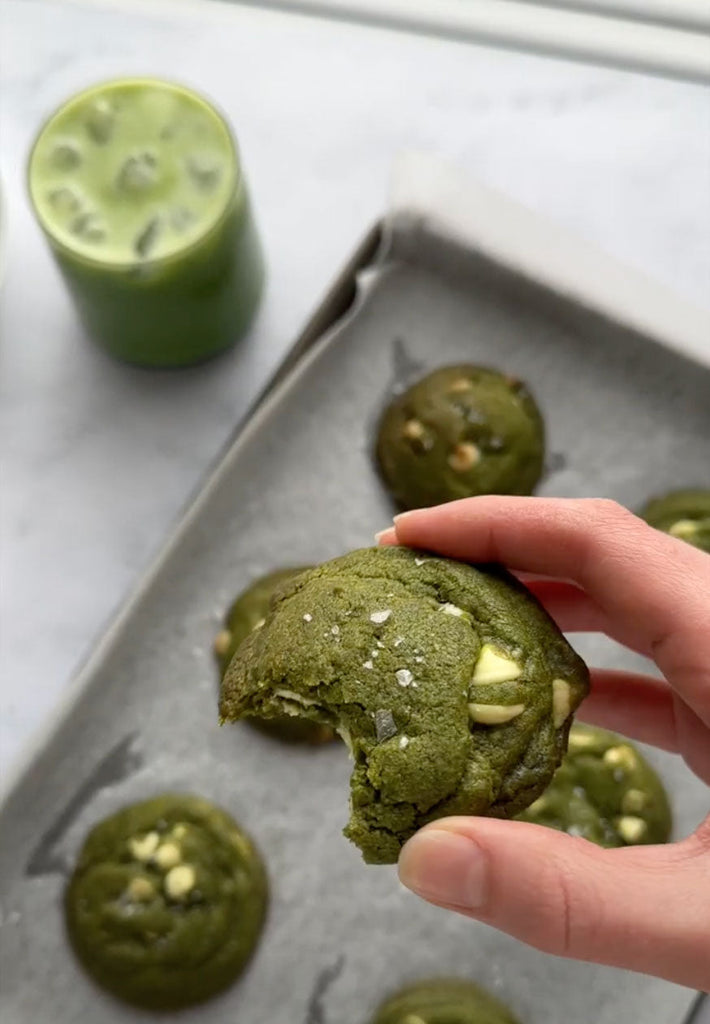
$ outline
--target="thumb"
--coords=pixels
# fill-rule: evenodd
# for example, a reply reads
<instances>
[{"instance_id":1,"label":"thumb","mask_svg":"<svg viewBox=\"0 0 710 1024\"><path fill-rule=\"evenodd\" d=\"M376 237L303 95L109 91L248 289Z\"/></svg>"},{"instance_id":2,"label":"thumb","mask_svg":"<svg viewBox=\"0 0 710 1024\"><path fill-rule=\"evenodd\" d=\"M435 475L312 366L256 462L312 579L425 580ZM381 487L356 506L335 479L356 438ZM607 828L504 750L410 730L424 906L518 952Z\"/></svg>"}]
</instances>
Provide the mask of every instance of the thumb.
<instances>
[{"instance_id":1,"label":"thumb","mask_svg":"<svg viewBox=\"0 0 710 1024\"><path fill-rule=\"evenodd\" d=\"M400 854L399 871L402 883L426 900L485 922L548 953L641 971L701 989L710 987L710 820L693 836L679 844L605 850L587 841L528 823L481 818L460 817L437 820L410 839Z\"/></svg>"}]
</instances>

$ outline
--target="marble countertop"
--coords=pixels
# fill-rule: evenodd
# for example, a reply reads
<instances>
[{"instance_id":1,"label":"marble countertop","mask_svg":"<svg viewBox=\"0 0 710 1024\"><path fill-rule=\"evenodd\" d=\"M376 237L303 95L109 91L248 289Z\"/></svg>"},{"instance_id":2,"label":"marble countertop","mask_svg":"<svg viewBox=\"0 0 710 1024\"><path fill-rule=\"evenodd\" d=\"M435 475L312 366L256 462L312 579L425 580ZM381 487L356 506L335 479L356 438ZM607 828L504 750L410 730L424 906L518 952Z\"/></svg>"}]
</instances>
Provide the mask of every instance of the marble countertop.
<instances>
[{"instance_id":1,"label":"marble countertop","mask_svg":"<svg viewBox=\"0 0 710 1024\"><path fill-rule=\"evenodd\" d=\"M0 81L2 121L0 167L9 221L9 254L1 301L0 432L2 439L2 705L0 709L0 771L17 765L23 748L50 720L81 660L153 555L249 402L267 378L357 240L385 208L391 160L404 148L429 149L559 221L700 303L706 302L710 272L710 143L707 90L696 86L463 44L213 2L127 9L45 0L0 0ZM70 92L105 76L143 71L183 80L210 94L228 114L239 136L269 259L269 288L258 320L247 342L226 357L195 370L159 374L118 366L86 343L31 215L24 191L24 166L29 143L42 118Z\"/></svg>"}]
</instances>

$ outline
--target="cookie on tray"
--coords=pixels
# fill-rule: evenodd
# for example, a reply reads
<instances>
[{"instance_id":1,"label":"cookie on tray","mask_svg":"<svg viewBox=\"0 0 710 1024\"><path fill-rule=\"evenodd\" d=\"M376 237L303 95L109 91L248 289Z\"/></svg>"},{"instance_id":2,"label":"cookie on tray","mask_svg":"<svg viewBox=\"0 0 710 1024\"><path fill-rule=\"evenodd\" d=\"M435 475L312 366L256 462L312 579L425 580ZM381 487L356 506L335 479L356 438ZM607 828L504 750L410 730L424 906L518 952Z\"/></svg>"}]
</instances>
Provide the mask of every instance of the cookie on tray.
<instances>
[{"instance_id":1,"label":"cookie on tray","mask_svg":"<svg viewBox=\"0 0 710 1024\"><path fill-rule=\"evenodd\" d=\"M255 949L263 927L269 895L265 867L251 839L227 813L202 798L184 794L165 794L121 809L95 826L86 839L65 892L64 906L68 937L80 963L95 982L126 1003L154 1010L177 1010L208 999L235 982Z\"/></svg>"},{"instance_id":2,"label":"cookie on tray","mask_svg":"<svg viewBox=\"0 0 710 1024\"><path fill-rule=\"evenodd\" d=\"M548 826L572 835L583 837L601 846L611 848L629 845L663 843L669 840L671 829L671 812L665 789L656 773L633 744L619 735L596 727L575 723L570 731L568 751L545 792L519 816L520 820Z\"/></svg>"},{"instance_id":3,"label":"cookie on tray","mask_svg":"<svg viewBox=\"0 0 710 1024\"><path fill-rule=\"evenodd\" d=\"M506 1006L478 985L461 979L438 978L423 981L407 986L387 999L377 1010L371 1024L518 1024L517 1020Z\"/></svg>"},{"instance_id":4,"label":"cookie on tray","mask_svg":"<svg viewBox=\"0 0 710 1024\"><path fill-rule=\"evenodd\" d=\"M572 714L588 690L588 670L541 606L520 583L498 566L475 567L398 546L358 550L296 577L281 589L261 626L240 646L223 679L220 706L222 720L233 721L249 715L302 715L337 729L350 748L355 763L351 780L351 817L345 832L371 863L394 863L404 842L424 823L449 814L484 814L511 818L535 800L547 786L564 753Z\"/></svg>"},{"instance_id":5,"label":"cookie on tray","mask_svg":"<svg viewBox=\"0 0 710 1024\"><path fill-rule=\"evenodd\" d=\"M231 605L226 615L224 625L214 640L214 651L222 677L237 648L252 630L262 625L273 595L283 583L303 571L304 567L278 569L261 576L250 584ZM273 719L255 718L248 719L250 725L269 735L287 742L318 745L332 741L336 735L329 726L306 719L284 715Z\"/></svg>"},{"instance_id":6,"label":"cookie on tray","mask_svg":"<svg viewBox=\"0 0 710 1024\"><path fill-rule=\"evenodd\" d=\"M685 489L673 491L650 500L638 514L650 525L710 553L710 490L700 489Z\"/></svg>"},{"instance_id":7,"label":"cookie on tray","mask_svg":"<svg viewBox=\"0 0 710 1024\"><path fill-rule=\"evenodd\" d=\"M545 435L543 418L527 386L520 380L495 370L467 364L436 369L388 404L380 421L376 445L376 459L382 477L398 506L405 509L430 506L473 495L490 494L528 495L532 493L543 472L545 451Z\"/></svg>"}]
</instances>

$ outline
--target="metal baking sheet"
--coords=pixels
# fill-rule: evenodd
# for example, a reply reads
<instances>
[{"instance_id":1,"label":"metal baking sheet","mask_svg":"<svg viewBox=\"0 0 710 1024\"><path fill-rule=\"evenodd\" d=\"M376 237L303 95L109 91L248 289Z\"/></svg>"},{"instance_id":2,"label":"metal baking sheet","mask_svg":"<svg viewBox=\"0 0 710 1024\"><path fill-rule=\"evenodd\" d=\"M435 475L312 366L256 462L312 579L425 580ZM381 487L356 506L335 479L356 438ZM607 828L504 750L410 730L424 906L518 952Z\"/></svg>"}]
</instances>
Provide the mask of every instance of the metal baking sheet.
<instances>
[{"instance_id":1,"label":"metal baking sheet","mask_svg":"<svg viewBox=\"0 0 710 1024\"><path fill-rule=\"evenodd\" d=\"M439 234L428 218L406 210L389 218L377 257L378 231L371 233L301 340L294 357L237 435L137 593L131 598L86 665L58 722L6 798L1 816L0 891L3 986L0 1007L3 1024L121 1024L155 1019L111 1000L91 985L72 959L64 938L59 902L67 870L88 827L121 805L167 789L199 792L230 810L254 835L268 864L274 898L259 952L241 980L225 996L179 1016L187 1024L364 1024L377 1002L399 985L425 975L456 974L476 979L499 994L527 1024L613 1024L620 1020L680 1024L690 1012L696 994L660 980L546 956L490 928L427 906L399 886L394 869L366 867L340 833L347 815L348 758L340 745L314 750L281 746L243 725L221 728L217 725L211 641L227 603L255 576L273 567L319 561L372 541L372 533L388 523L393 510L371 465L372 428L387 396L424 370L447 362L472 360L507 368L529 381L547 417L551 454L542 494L611 496L634 508L651 492L706 479L710 433L710 371L608 317ZM708 791L677 758L648 751L671 793L678 836L688 833L708 810ZM633 668L643 662L604 639L587 637L577 645L594 663Z\"/></svg>"}]
</instances>

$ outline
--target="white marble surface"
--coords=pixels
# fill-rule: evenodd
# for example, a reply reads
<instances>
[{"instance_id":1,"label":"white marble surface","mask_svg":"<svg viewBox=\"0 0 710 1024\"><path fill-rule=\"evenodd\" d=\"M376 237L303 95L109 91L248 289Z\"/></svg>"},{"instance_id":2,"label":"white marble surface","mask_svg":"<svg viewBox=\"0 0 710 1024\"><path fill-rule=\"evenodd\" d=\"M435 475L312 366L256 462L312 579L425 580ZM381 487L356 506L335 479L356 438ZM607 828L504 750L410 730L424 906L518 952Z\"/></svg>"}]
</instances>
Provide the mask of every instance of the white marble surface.
<instances>
[{"instance_id":1,"label":"white marble surface","mask_svg":"<svg viewBox=\"0 0 710 1024\"><path fill-rule=\"evenodd\" d=\"M2 439L2 706L0 710L0 769L17 764L21 750L52 716L77 665L149 560L256 390L276 363L359 236L386 206L388 172L393 156L404 147L429 148L573 228L702 303L710 281L710 140L707 89L488 49L202 1L197 7L154 3L147 13L46 0L1 0L0 5L0 82L2 115L0 167L8 206L10 255L1 299L0 432ZM209 366L182 373L145 373L115 365L85 342L28 209L23 180L26 151L41 118L72 90L108 75L144 71L181 79L211 94L229 114L240 138L271 267L268 293L256 326L243 347Z\"/></svg>"}]
</instances>

